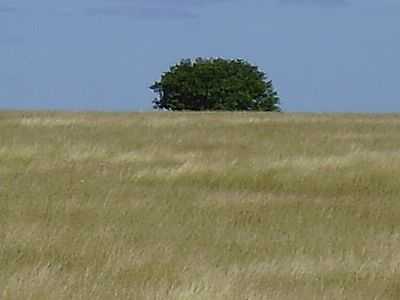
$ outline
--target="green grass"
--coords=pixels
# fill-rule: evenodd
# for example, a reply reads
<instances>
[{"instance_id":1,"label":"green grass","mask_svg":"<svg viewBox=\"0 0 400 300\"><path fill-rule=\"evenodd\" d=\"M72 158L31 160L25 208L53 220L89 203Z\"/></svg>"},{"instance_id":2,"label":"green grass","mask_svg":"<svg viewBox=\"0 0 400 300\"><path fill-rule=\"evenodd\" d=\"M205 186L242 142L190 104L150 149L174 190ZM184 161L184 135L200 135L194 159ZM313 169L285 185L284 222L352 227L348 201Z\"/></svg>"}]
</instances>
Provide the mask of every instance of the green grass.
<instances>
[{"instance_id":1,"label":"green grass","mask_svg":"<svg viewBox=\"0 0 400 300\"><path fill-rule=\"evenodd\" d=\"M2 112L0 116L0 299L175 299L400 299L400 115L358 115L243 113L132 113L128 114L74 113Z\"/></svg>"}]
</instances>

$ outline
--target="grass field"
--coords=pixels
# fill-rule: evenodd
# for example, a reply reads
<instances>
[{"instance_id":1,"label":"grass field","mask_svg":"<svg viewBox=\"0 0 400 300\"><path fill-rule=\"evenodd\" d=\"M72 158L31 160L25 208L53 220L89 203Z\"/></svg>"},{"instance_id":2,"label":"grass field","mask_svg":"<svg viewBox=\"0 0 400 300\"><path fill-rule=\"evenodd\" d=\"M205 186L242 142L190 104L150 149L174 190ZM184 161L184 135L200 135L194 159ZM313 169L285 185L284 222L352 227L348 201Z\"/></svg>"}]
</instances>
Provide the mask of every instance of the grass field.
<instances>
[{"instance_id":1,"label":"grass field","mask_svg":"<svg viewBox=\"0 0 400 300\"><path fill-rule=\"evenodd\" d=\"M400 115L357 115L241 113L133 113L129 114L2 112L0 116L0 299L44 300L49 299L135 299L186 300L213 299L400 299Z\"/></svg>"}]
</instances>

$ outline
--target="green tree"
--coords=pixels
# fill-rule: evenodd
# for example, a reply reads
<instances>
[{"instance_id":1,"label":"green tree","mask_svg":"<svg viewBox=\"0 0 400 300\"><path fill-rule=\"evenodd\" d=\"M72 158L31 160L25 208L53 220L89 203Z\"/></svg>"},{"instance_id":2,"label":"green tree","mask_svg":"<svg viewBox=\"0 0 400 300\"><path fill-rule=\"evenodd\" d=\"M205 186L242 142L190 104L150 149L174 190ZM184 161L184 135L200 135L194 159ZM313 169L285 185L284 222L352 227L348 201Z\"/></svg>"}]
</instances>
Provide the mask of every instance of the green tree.
<instances>
[{"instance_id":1,"label":"green tree","mask_svg":"<svg viewBox=\"0 0 400 300\"><path fill-rule=\"evenodd\" d=\"M194 60L188 59L181 60L181 62L171 67L169 71L163 74L160 81L157 81L149 88L159 96L153 100L153 106L155 109L176 110L191 110L198 111L205 110L212 111L217 110L240 111L280 111L278 94L274 89L271 80L268 80L266 74L254 66L244 60L240 59L231 60L219 58L203 59L205 58L198 58Z\"/></svg>"}]
</instances>

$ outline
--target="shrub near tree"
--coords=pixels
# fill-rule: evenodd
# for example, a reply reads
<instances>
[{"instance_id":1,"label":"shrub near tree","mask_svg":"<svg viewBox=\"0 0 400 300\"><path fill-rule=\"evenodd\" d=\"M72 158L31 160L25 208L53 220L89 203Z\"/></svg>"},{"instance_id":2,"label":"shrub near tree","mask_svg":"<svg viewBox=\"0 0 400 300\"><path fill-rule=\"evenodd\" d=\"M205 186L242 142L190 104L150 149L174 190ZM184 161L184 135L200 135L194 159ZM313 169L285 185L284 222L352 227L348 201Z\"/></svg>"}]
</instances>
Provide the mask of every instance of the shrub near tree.
<instances>
[{"instance_id":1,"label":"shrub near tree","mask_svg":"<svg viewBox=\"0 0 400 300\"><path fill-rule=\"evenodd\" d=\"M159 96L152 101L154 109L177 111L185 110L202 111L214 111L218 110L235 111L280 111L278 94L274 89L271 80L268 80L266 74L257 67L241 59L229 60L231 59L213 58L208 59L198 58L194 60L188 59L181 60L181 62L171 67L169 71L163 74L160 81L156 81L150 88Z\"/></svg>"}]
</instances>

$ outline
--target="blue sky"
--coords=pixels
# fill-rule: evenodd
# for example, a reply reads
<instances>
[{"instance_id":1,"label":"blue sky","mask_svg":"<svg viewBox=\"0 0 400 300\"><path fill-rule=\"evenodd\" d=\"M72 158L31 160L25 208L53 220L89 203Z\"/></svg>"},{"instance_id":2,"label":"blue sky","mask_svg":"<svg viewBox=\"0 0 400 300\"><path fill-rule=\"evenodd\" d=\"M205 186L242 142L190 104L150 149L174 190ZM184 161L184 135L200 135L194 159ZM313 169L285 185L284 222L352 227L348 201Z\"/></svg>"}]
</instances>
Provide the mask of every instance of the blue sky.
<instances>
[{"instance_id":1,"label":"blue sky","mask_svg":"<svg viewBox=\"0 0 400 300\"><path fill-rule=\"evenodd\" d=\"M287 111L336 112L400 112L399 74L400 66L400 2L395 0L176 0L0 0L0 108L29 109L146 111L151 109L152 92L148 88L171 65L183 58L208 57L243 58L260 67L272 80L281 97L283 109Z\"/></svg>"}]
</instances>

